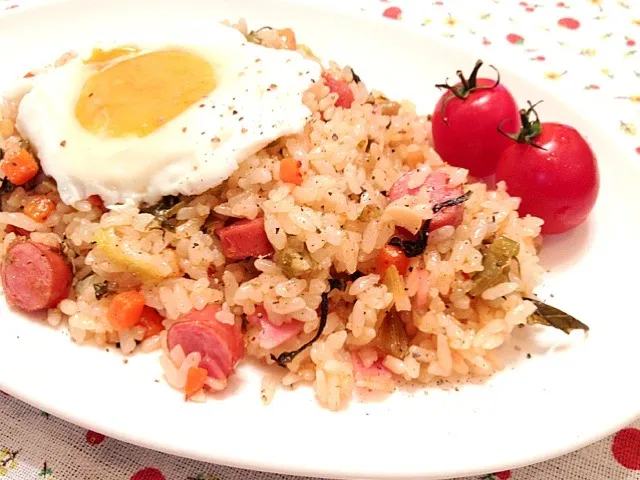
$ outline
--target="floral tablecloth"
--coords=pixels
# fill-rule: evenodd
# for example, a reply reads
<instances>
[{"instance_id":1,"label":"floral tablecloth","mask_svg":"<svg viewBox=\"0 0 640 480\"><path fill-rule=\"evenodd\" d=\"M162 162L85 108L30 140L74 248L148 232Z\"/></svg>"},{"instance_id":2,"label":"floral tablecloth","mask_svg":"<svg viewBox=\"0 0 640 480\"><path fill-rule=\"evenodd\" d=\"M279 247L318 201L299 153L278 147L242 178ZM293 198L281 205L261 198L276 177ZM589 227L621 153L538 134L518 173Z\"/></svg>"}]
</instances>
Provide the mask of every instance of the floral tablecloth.
<instances>
[{"instance_id":1,"label":"floral tablecloth","mask_svg":"<svg viewBox=\"0 0 640 480\"><path fill-rule=\"evenodd\" d=\"M340 7L364 15L384 16L392 20L420 26L453 41L499 51L511 57L527 60L530 75L558 90L580 90L584 102L607 102L616 116L611 120L619 133L619 141L640 161L640 52L640 0L541 0L535 1L493 0L351 0ZM8 396L0 394L0 478L10 480L42 479L51 480L99 479L104 480L295 480L287 476L245 471L178 458L132 446L64 422ZM481 477L487 480L551 480L590 479L640 480L640 421L613 436L582 450L555 460L517 470L499 472ZM0 10L18 8L43 0L0 0Z\"/></svg>"}]
</instances>

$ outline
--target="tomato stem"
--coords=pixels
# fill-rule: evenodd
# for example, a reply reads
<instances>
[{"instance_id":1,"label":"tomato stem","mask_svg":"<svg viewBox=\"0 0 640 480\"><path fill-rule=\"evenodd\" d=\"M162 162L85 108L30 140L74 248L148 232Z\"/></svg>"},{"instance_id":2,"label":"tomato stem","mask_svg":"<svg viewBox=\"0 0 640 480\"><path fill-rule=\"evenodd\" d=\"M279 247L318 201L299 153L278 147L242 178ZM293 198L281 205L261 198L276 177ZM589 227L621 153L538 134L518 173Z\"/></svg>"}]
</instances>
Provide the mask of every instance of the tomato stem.
<instances>
[{"instance_id":1,"label":"tomato stem","mask_svg":"<svg viewBox=\"0 0 640 480\"><path fill-rule=\"evenodd\" d=\"M503 120L498 126L498 132L514 140L519 143L525 143L539 149L546 150L541 146L533 142L542 132L542 126L537 112L535 109L542 101L533 104L529 101L527 101L529 108L520 110L519 113L522 126L518 133L510 134L504 131L502 127L506 120Z\"/></svg>"},{"instance_id":2,"label":"tomato stem","mask_svg":"<svg viewBox=\"0 0 640 480\"><path fill-rule=\"evenodd\" d=\"M470 86L461 70L457 70L456 74L459 78L462 84L462 92L468 92L470 88ZM460 91L458 91L459 94L463 95L466 93L460 93Z\"/></svg>"},{"instance_id":3,"label":"tomato stem","mask_svg":"<svg viewBox=\"0 0 640 480\"><path fill-rule=\"evenodd\" d=\"M444 84L436 84L435 86L440 89L447 89L451 94L447 96L442 103L442 115L444 123L447 124L447 120L445 114L445 107L449 100L456 98L463 100L467 98L473 91L484 89L492 89L498 86L500 82L500 73L494 66L490 65L488 66L496 72L497 77L493 85L489 85L477 86L477 76L480 68L483 64L482 60L478 59L475 64L471 73L467 80L461 70L457 70L456 74L460 80L460 85L449 85L447 78Z\"/></svg>"}]
</instances>

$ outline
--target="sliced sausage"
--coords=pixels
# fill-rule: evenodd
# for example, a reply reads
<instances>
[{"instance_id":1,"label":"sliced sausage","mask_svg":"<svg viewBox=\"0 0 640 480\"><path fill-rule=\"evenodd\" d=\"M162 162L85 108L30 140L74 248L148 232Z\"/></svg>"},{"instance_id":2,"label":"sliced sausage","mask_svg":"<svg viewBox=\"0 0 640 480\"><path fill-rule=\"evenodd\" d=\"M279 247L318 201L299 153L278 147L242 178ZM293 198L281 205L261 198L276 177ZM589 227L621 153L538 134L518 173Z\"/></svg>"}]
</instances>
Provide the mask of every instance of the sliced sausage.
<instances>
[{"instance_id":1,"label":"sliced sausage","mask_svg":"<svg viewBox=\"0 0 640 480\"><path fill-rule=\"evenodd\" d=\"M273 253L273 248L266 234L264 226L264 218L259 218L252 220L240 220L228 226L218 229L216 232L220 239L223 252L227 259L238 260L253 257L265 256Z\"/></svg>"},{"instance_id":2,"label":"sliced sausage","mask_svg":"<svg viewBox=\"0 0 640 480\"><path fill-rule=\"evenodd\" d=\"M445 173L441 172L435 172L428 175L422 184L414 188L409 188L409 183L411 176L416 174L416 170L400 176L393 185L389 191L388 195L390 202L407 195L416 195L421 192L424 187L426 187L424 191L428 191L430 196L430 201L433 205L459 197L464 193L462 184L451 188L448 185L449 176ZM462 223L464 211L464 204L444 208L434 215L431 221L430 228L430 232L447 225L458 226Z\"/></svg>"},{"instance_id":3,"label":"sliced sausage","mask_svg":"<svg viewBox=\"0 0 640 480\"><path fill-rule=\"evenodd\" d=\"M7 225L5 228L5 233L14 233L19 236L28 237L29 237L30 233L29 231L21 228L20 227L16 227L12 225Z\"/></svg>"},{"instance_id":4,"label":"sliced sausage","mask_svg":"<svg viewBox=\"0 0 640 480\"><path fill-rule=\"evenodd\" d=\"M329 89L331 93L338 93L338 98L334 105L337 107L350 108L354 100L354 96L347 82L339 80L337 80L325 71L322 75L324 83Z\"/></svg>"},{"instance_id":5,"label":"sliced sausage","mask_svg":"<svg viewBox=\"0 0 640 480\"><path fill-rule=\"evenodd\" d=\"M40 243L27 241L14 243L7 249L1 272L2 282L8 302L25 311L36 311L54 307L69 295L72 278L72 271L66 259L59 250Z\"/></svg>"},{"instance_id":6,"label":"sliced sausage","mask_svg":"<svg viewBox=\"0 0 640 480\"><path fill-rule=\"evenodd\" d=\"M301 333L304 326L303 322L293 319L289 322L284 322L280 325L275 325L269 320L267 312L262 305L258 305L253 315L247 315L247 321L252 324L257 324L262 328L258 338L260 347L266 349L271 349L279 346Z\"/></svg>"},{"instance_id":7,"label":"sliced sausage","mask_svg":"<svg viewBox=\"0 0 640 480\"><path fill-rule=\"evenodd\" d=\"M185 354L199 352L202 356L200 366L208 371L209 376L216 379L223 379L228 377L233 371L237 363L244 354L244 340L239 325L231 325L220 322L216 318L216 314L222 309L216 305L209 305L201 310L194 310L184 315L169 328L167 335L168 349L172 349L177 345L181 346Z\"/></svg>"},{"instance_id":8,"label":"sliced sausage","mask_svg":"<svg viewBox=\"0 0 640 480\"><path fill-rule=\"evenodd\" d=\"M387 380L393 378L393 373L388 368L384 366L381 359L377 359L371 366L365 367L360 358L358 352L352 352L351 355L354 374L356 380L364 380L373 378L377 378Z\"/></svg>"}]
</instances>

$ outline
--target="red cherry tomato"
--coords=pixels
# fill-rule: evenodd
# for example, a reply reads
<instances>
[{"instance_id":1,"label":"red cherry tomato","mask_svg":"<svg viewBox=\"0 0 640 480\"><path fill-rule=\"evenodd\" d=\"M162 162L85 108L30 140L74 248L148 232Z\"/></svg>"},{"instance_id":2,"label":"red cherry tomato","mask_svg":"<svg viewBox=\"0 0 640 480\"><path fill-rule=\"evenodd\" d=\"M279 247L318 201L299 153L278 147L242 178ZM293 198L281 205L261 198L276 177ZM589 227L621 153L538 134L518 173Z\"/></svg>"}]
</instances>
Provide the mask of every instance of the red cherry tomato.
<instances>
[{"instance_id":1,"label":"red cherry tomato","mask_svg":"<svg viewBox=\"0 0 640 480\"><path fill-rule=\"evenodd\" d=\"M513 144L504 151L497 165L496 180L506 182L509 194L521 198L519 210L521 215L530 214L545 220L541 231L548 234L563 233L581 224L588 216L595 204L599 189L599 175L596 157L588 144L575 128L566 125L555 123L540 123L535 112L533 105L527 110L521 111L523 128ZM528 118L533 112L535 119L532 123Z\"/></svg>"},{"instance_id":2,"label":"red cherry tomato","mask_svg":"<svg viewBox=\"0 0 640 480\"><path fill-rule=\"evenodd\" d=\"M462 81L452 87L447 85L436 85L449 90L437 101L432 117L432 132L435 149L444 161L452 165L468 169L471 174L478 178L489 176L494 174L497 161L504 150L511 144L511 140L498 132L499 125L507 133L517 133L521 126L517 104L508 90L496 80L476 77L482 63L479 59L468 80L464 78L461 72L457 72Z\"/></svg>"}]
</instances>

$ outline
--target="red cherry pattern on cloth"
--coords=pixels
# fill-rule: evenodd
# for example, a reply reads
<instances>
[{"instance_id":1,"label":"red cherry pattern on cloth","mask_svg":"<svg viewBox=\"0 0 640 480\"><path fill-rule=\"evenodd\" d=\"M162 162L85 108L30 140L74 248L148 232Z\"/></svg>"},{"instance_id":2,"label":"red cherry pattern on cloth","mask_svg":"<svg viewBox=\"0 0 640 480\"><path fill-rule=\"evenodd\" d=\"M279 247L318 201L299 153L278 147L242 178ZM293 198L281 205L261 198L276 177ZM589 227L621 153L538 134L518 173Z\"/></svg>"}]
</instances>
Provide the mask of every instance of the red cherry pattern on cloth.
<instances>
[{"instance_id":1,"label":"red cherry pattern on cloth","mask_svg":"<svg viewBox=\"0 0 640 480\"><path fill-rule=\"evenodd\" d=\"M625 428L617 433L614 437L612 447L613 456L618 463L624 467L631 470L640 470L640 429L634 428Z\"/></svg>"},{"instance_id":2,"label":"red cherry pattern on cloth","mask_svg":"<svg viewBox=\"0 0 640 480\"><path fill-rule=\"evenodd\" d=\"M502 480L509 480L511 477L511 471L509 470L504 470L506 471L496 472L494 475L497 479Z\"/></svg>"},{"instance_id":3,"label":"red cherry pattern on cloth","mask_svg":"<svg viewBox=\"0 0 640 480\"><path fill-rule=\"evenodd\" d=\"M166 480L166 478L159 469L153 468L148 467L138 471L129 480Z\"/></svg>"},{"instance_id":4,"label":"red cherry pattern on cloth","mask_svg":"<svg viewBox=\"0 0 640 480\"><path fill-rule=\"evenodd\" d=\"M581 24L580 23L579 21L573 18L568 17L564 17L564 18L559 19L557 23L561 27L571 30L575 30L579 28Z\"/></svg>"},{"instance_id":5,"label":"red cherry pattern on cloth","mask_svg":"<svg viewBox=\"0 0 640 480\"><path fill-rule=\"evenodd\" d=\"M98 445L104 442L106 436L102 434L91 430L86 431L86 440L88 444L93 445Z\"/></svg>"},{"instance_id":6,"label":"red cherry pattern on cloth","mask_svg":"<svg viewBox=\"0 0 640 480\"><path fill-rule=\"evenodd\" d=\"M399 7L392 6L384 10L383 15L384 17L396 20L401 19L402 11Z\"/></svg>"},{"instance_id":7,"label":"red cherry pattern on cloth","mask_svg":"<svg viewBox=\"0 0 640 480\"><path fill-rule=\"evenodd\" d=\"M521 35L513 33L509 33L506 37L506 40L510 43L516 45L523 45L525 40Z\"/></svg>"}]
</instances>

